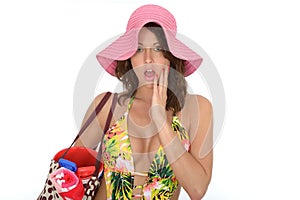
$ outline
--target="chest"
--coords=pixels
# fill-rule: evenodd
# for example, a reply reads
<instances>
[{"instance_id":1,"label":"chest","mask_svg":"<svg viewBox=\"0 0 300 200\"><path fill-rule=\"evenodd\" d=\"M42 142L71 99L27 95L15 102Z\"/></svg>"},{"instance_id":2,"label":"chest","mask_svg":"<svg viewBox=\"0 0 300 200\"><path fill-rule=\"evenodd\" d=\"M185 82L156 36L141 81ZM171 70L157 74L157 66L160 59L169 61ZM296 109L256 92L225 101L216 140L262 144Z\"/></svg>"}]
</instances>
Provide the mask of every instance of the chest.
<instances>
[{"instance_id":1,"label":"chest","mask_svg":"<svg viewBox=\"0 0 300 200\"><path fill-rule=\"evenodd\" d=\"M132 108L128 114L127 118L127 122L128 134L130 141L133 153L151 153L156 152L159 147L161 144L158 133L159 133L159 131L155 125L149 113L149 109L145 108L141 108L137 109L136 108ZM168 124L172 124L172 112L167 112L167 118Z\"/></svg>"},{"instance_id":2,"label":"chest","mask_svg":"<svg viewBox=\"0 0 300 200\"><path fill-rule=\"evenodd\" d=\"M152 184L155 182L162 187L155 191L164 193L166 196L165 200L170 198L176 190L178 183L172 170L170 165L169 165L165 154L160 142L159 136L157 131L149 119L145 121L145 112L141 119L135 115L130 115L130 113L126 113L108 132L104 138L103 160L106 169L105 172L105 179L112 185L109 185L110 194L115 193L115 189L121 187L120 193L128 189L129 193L125 193L127 195L144 193L150 190L151 192L156 186ZM172 127L178 120L178 118L171 115ZM124 180L128 180L127 184L122 184ZM183 133L177 135L188 135ZM177 129L182 131L185 129ZM140 188L137 192L136 188ZM150 132L144 132L150 130ZM118 185L114 185L115 182Z\"/></svg>"}]
</instances>

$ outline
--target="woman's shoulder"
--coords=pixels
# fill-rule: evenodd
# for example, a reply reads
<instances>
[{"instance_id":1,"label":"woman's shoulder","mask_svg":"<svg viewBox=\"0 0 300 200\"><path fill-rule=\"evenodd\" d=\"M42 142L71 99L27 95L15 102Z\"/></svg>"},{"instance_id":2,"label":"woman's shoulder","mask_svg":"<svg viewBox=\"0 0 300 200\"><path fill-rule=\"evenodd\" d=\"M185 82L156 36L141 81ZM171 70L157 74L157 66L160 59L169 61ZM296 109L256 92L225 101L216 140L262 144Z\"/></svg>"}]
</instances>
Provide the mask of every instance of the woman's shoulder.
<instances>
[{"instance_id":1,"label":"woman's shoulder","mask_svg":"<svg viewBox=\"0 0 300 200\"><path fill-rule=\"evenodd\" d=\"M123 95L125 93L123 92L119 93L115 92L108 91L100 93L94 98L94 101L96 101L100 102L101 98L102 100L103 98L107 93L111 93L111 97L110 98L114 95L118 95L116 96L119 97Z\"/></svg>"},{"instance_id":2,"label":"woman's shoulder","mask_svg":"<svg viewBox=\"0 0 300 200\"><path fill-rule=\"evenodd\" d=\"M96 95L93 101L94 108L95 107L103 100L105 99L103 98L107 99L105 101L106 101L103 108L104 108L105 111L105 107L106 108L111 104L113 95L115 94L109 91L105 92L99 93L97 96ZM106 96L108 95L110 94L110 96Z\"/></svg>"},{"instance_id":3,"label":"woman's shoulder","mask_svg":"<svg viewBox=\"0 0 300 200\"><path fill-rule=\"evenodd\" d=\"M105 92L100 93L94 98L94 102L96 103L101 101L104 97L106 95L112 92L108 91L107 91Z\"/></svg>"},{"instance_id":4,"label":"woman's shoulder","mask_svg":"<svg viewBox=\"0 0 300 200\"><path fill-rule=\"evenodd\" d=\"M209 99L201 95L195 94L187 94L185 99L185 103L180 113L181 117L181 120L185 123L187 127L190 127L190 123L197 124L199 119L210 118L212 117L213 110L212 109L212 104Z\"/></svg>"},{"instance_id":5,"label":"woman's shoulder","mask_svg":"<svg viewBox=\"0 0 300 200\"><path fill-rule=\"evenodd\" d=\"M187 94L186 97L186 101L185 103L189 106L193 106L198 105L198 107L204 109L204 108L209 109L211 110L212 108L212 104L209 99L201 95L197 94Z\"/></svg>"},{"instance_id":6,"label":"woman's shoulder","mask_svg":"<svg viewBox=\"0 0 300 200\"><path fill-rule=\"evenodd\" d=\"M113 96L116 95L117 99L117 101L115 105L114 106L113 116L113 120L119 119L124 113L126 110L127 106L124 106L121 99L121 103L120 104L119 97L124 93L113 93L112 91L110 96L104 106L102 110L99 114L99 118L106 118L106 117L108 114L110 108L111 108ZM95 106L99 104L102 99L104 98L107 93L110 93L109 90L108 92L104 92L99 94L95 97L94 102Z\"/></svg>"},{"instance_id":7,"label":"woman's shoulder","mask_svg":"<svg viewBox=\"0 0 300 200\"><path fill-rule=\"evenodd\" d=\"M103 92L98 94L94 99L93 102L95 106L99 104L102 99L109 93L111 93L111 94L108 99L105 105L104 104L104 109L109 107L111 105L113 97L116 96L117 100L116 105L115 103L116 109L124 104L122 97L120 101L120 99L118 99L123 96L121 95L124 93L120 93L107 91L108 92ZM125 100L125 104L126 102L127 103L126 99Z\"/></svg>"}]
</instances>

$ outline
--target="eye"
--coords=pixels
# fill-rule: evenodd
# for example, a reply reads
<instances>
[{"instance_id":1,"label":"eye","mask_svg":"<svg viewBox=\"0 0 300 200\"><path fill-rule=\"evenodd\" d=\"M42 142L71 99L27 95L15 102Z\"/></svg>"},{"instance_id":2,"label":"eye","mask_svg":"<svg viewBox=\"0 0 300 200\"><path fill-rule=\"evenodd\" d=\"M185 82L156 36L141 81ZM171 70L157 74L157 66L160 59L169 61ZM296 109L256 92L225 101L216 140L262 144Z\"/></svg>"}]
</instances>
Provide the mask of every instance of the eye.
<instances>
[{"instance_id":1,"label":"eye","mask_svg":"<svg viewBox=\"0 0 300 200\"><path fill-rule=\"evenodd\" d=\"M138 47L136 51L137 52L142 52L143 50L143 48L142 47Z\"/></svg>"},{"instance_id":2,"label":"eye","mask_svg":"<svg viewBox=\"0 0 300 200\"><path fill-rule=\"evenodd\" d=\"M154 47L153 50L157 52L162 51L162 49L159 45L158 47Z\"/></svg>"}]
</instances>

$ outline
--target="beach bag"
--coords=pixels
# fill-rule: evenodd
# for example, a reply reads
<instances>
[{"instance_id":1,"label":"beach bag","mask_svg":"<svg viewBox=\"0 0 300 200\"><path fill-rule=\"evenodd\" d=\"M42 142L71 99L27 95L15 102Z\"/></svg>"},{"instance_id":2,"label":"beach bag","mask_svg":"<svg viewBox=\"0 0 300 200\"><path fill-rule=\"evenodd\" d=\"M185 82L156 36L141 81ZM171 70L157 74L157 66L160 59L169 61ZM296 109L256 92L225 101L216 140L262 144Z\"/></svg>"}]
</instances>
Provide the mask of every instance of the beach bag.
<instances>
[{"instance_id":1,"label":"beach bag","mask_svg":"<svg viewBox=\"0 0 300 200\"><path fill-rule=\"evenodd\" d=\"M81 146L74 146L75 143L101 110L111 95L111 93L107 92L97 106L94 111L89 117L78 133L70 146L57 152L51 161L49 172L42 191L36 200L93 200L96 193L100 185L100 182L103 175L103 164L101 161L101 150L103 137L110 124L117 99L117 94L114 94L112 102L103 132L100 147L98 151Z\"/></svg>"}]
</instances>

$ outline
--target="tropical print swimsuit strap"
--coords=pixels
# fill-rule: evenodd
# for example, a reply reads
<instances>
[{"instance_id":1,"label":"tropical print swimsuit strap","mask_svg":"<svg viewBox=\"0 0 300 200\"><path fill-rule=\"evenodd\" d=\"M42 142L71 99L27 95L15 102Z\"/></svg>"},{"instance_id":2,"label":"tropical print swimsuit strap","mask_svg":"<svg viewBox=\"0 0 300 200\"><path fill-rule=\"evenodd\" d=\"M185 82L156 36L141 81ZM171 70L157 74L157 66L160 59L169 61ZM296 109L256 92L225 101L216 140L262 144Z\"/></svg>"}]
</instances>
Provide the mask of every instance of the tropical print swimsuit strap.
<instances>
[{"instance_id":1,"label":"tropical print swimsuit strap","mask_svg":"<svg viewBox=\"0 0 300 200\"><path fill-rule=\"evenodd\" d=\"M133 101L135 97L134 94L130 99L127 107L127 111L128 113L133 103Z\"/></svg>"}]
</instances>

